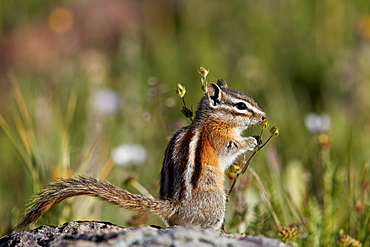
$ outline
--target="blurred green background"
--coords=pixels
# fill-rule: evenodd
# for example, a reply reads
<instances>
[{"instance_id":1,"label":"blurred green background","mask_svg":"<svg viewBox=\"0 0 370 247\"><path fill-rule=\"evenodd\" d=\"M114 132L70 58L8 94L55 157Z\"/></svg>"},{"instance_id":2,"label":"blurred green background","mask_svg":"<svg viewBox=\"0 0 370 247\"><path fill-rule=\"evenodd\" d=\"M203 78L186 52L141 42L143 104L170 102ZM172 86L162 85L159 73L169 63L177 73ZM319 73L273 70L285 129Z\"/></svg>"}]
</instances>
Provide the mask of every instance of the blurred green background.
<instances>
[{"instance_id":1,"label":"blurred green background","mask_svg":"<svg viewBox=\"0 0 370 247\"><path fill-rule=\"evenodd\" d=\"M186 102L195 110L202 95L198 70L201 65L210 70L209 81L225 78L230 86L253 97L267 114L269 121L280 126L280 136L272 140L257 156L251 164L252 171L242 176L230 200L225 229L230 232L260 233L274 237L280 237L298 246L340 246L347 243L369 245L370 220L369 203L370 93L370 0L347 1L341 0L252 1L190 0L184 1L94 0L76 1L8 0L0 2L0 159L0 235L9 234L24 210L28 199L54 178L89 173L136 193L143 192L138 183L156 197L158 192L158 179L165 147L172 133L190 122L181 115L181 102L174 90L178 82L187 87ZM58 224L70 220L85 219L106 220L124 226L146 224L164 225L159 219L121 209L86 197L81 197L63 202L51 210L35 224ZM290 227L293 233L285 238L283 227ZM259 134L259 127L253 127L247 134Z\"/></svg>"}]
</instances>

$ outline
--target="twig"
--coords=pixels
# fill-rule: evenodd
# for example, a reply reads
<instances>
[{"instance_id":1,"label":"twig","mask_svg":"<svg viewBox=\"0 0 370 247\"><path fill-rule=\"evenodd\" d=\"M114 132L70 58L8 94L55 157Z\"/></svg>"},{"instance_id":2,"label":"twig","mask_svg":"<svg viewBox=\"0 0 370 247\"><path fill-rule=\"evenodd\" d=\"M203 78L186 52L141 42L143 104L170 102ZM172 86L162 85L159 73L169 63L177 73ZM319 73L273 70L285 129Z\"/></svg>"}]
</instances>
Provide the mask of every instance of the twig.
<instances>
[{"instance_id":1,"label":"twig","mask_svg":"<svg viewBox=\"0 0 370 247\"><path fill-rule=\"evenodd\" d=\"M248 159L244 165L241 171L242 172L237 173L235 179L234 179L232 184L228 193L228 197L230 195L240 175L244 174L248 168L254 156L270 141L274 135L271 135L267 140L266 142L265 142L255 150L254 151L250 157ZM261 131L261 134L263 133L263 128ZM263 135L259 135L261 136Z\"/></svg>"}]
</instances>

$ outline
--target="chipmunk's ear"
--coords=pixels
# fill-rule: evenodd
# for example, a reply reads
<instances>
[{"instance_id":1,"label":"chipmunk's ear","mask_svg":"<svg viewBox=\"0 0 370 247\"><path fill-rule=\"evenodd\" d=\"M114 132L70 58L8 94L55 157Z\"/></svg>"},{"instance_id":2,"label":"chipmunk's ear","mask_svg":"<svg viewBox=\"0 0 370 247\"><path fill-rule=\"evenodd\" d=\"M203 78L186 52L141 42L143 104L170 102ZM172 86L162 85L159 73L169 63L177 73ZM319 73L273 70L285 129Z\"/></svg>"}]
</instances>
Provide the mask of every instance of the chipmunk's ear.
<instances>
[{"instance_id":1,"label":"chipmunk's ear","mask_svg":"<svg viewBox=\"0 0 370 247\"><path fill-rule=\"evenodd\" d=\"M215 107L221 104L222 99L223 95L223 93L220 87L217 85L213 83L209 83L207 89L207 95L209 99L209 101L212 107Z\"/></svg>"},{"instance_id":2,"label":"chipmunk's ear","mask_svg":"<svg viewBox=\"0 0 370 247\"><path fill-rule=\"evenodd\" d=\"M228 87L227 82L223 79L219 78L221 79L218 79L217 84L221 89L227 89Z\"/></svg>"}]
</instances>

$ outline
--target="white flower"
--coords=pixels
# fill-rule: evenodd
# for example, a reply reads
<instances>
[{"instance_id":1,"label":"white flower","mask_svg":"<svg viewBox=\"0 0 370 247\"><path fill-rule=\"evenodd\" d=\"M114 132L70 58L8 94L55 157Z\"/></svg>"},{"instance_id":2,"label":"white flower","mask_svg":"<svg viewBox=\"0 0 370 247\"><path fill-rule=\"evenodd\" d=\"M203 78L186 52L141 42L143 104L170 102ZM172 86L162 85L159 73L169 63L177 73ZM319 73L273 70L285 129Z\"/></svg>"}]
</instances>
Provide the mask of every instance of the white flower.
<instances>
[{"instance_id":1,"label":"white flower","mask_svg":"<svg viewBox=\"0 0 370 247\"><path fill-rule=\"evenodd\" d=\"M328 131L330 128L331 121L330 117L326 114L308 113L305 117L305 123L306 127L309 131L313 133L324 132Z\"/></svg>"},{"instance_id":2,"label":"white flower","mask_svg":"<svg viewBox=\"0 0 370 247\"><path fill-rule=\"evenodd\" d=\"M141 164L146 160L147 156L147 152L145 148L142 145L138 144L123 144L113 149L111 155L114 162L115 163L121 166L137 165Z\"/></svg>"},{"instance_id":3,"label":"white flower","mask_svg":"<svg viewBox=\"0 0 370 247\"><path fill-rule=\"evenodd\" d=\"M120 109L122 104L121 100L116 92L112 90L108 89L100 89L93 94L91 98L91 104L93 108L97 111L101 113L115 113Z\"/></svg>"}]
</instances>

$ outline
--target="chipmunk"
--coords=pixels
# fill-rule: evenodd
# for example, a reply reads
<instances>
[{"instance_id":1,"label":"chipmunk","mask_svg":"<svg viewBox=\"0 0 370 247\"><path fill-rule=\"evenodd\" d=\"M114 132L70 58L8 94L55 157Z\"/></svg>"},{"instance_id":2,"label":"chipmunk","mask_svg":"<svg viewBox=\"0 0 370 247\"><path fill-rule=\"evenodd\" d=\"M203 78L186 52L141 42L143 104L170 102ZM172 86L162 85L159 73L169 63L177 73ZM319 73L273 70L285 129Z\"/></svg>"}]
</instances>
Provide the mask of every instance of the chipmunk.
<instances>
[{"instance_id":1,"label":"chipmunk","mask_svg":"<svg viewBox=\"0 0 370 247\"><path fill-rule=\"evenodd\" d=\"M252 98L238 91L228 88L227 82L220 78L216 84L212 83L208 84L205 95L201 100L194 121L188 126L184 127L176 132L167 146L160 176L160 199L154 199L130 193L104 181L99 180L89 176L84 176L68 179L62 179L49 185L45 190L36 196L35 202L27 211L16 227L16 229L20 229L36 220L51 207L67 198L80 195L87 195L99 198L125 208L149 212L161 216L169 226L178 225L198 225L204 227L211 227L220 228L223 223L226 207L226 195L224 185L224 172L234 161L238 156L254 149L257 145L258 137L241 137L242 132L249 127L258 124L264 119L266 114L261 110Z\"/></svg>"}]
</instances>

